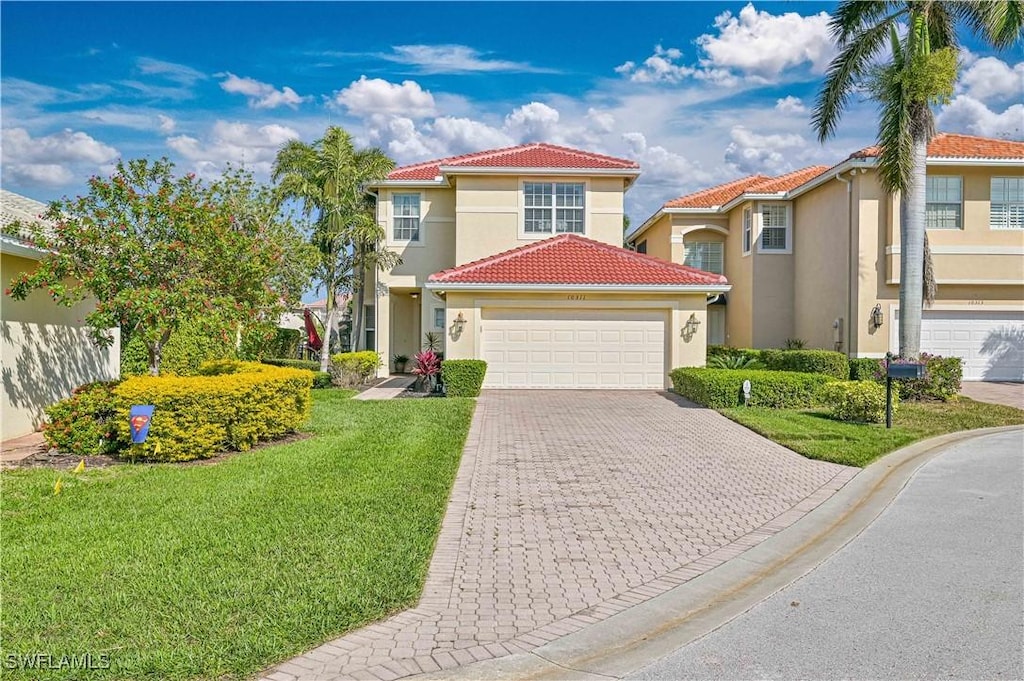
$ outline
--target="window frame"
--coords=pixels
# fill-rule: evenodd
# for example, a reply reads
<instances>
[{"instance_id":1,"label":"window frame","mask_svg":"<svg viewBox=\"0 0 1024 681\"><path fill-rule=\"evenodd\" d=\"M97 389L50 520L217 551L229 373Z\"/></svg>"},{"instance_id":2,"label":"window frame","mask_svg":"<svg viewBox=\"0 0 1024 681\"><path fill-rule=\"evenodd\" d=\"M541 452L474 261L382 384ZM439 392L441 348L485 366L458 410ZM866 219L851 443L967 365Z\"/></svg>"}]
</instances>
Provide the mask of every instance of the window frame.
<instances>
[{"instance_id":1,"label":"window frame","mask_svg":"<svg viewBox=\"0 0 1024 681\"><path fill-rule=\"evenodd\" d=\"M925 228L929 230L955 231L964 229L964 219L963 176L959 175L936 175L926 175L925 220ZM958 187L959 201L955 202L951 201L930 201L928 197L929 190L928 183L939 179L946 181L954 179L958 180ZM933 226L929 224L929 206L956 206L957 212L956 226Z\"/></svg>"},{"instance_id":2,"label":"window frame","mask_svg":"<svg viewBox=\"0 0 1024 681\"><path fill-rule=\"evenodd\" d=\"M391 227L389 232L389 236L392 243L409 244L415 244L422 243L423 238L422 199L422 194L419 192L393 192L391 195ZM398 197L412 197L416 197L416 215L399 215L396 209ZM408 219L411 218L416 218L415 238L407 238L399 237L397 232L399 219Z\"/></svg>"},{"instance_id":3,"label":"window frame","mask_svg":"<svg viewBox=\"0 0 1024 681\"><path fill-rule=\"evenodd\" d=\"M758 254L764 254L785 255L792 254L792 237L793 215L792 207L789 203L777 202L764 202L758 205L759 227L756 241ZM765 208L781 207L785 210L786 222L784 226L773 225L766 227L764 222ZM764 245L765 229L783 229L785 244L783 248L766 248Z\"/></svg>"},{"instance_id":4,"label":"window frame","mask_svg":"<svg viewBox=\"0 0 1024 681\"><path fill-rule=\"evenodd\" d=\"M588 210L589 196L589 183L585 180L567 180L560 178L530 178L521 180L520 187L520 198L518 231L520 239L544 239L565 234L575 234L588 237L590 230L590 218ZM579 210L581 214L581 231L558 231L557 226L558 210ZM551 205L546 206L527 205L527 189L528 185L548 185L550 189ZM559 185L574 185L580 187L581 206L559 206ZM534 210L547 211L551 231L527 231L527 213Z\"/></svg>"},{"instance_id":5,"label":"window frame","mask_svg":"<svg viewBox=\"0 0 1024 681\"><path fill-rule=\"evenodd\" d=\"M723 241L693 240L695 241L684 241L684 249L683 264L687 266L692 267L716 274L724 275L725 265L725 245ZM716 272L715 270L710 269L687 262L691 252L691 247L699 246L714 246L718 247L718 257L720 261L720 271Z\"/></svg>"},{"instance_id":6,"label":"window frame","mask_svg":"<svg viewBox=\"0 0 1024 681\"><path fill-rule=\"evenodd\" d=\"M442 307L434 306L433 309L433 328L442 330L445 328L446 318L446 308ZM441 325L438 324L438 313L440 313Z\"/></svg>"},{"instance_id":7,"label":"window frame","mask_svg":"<svg viewBox=\"0 0 1024 681\"><path fill-rule=\"evenodd\" d=\"M743 208L741 216L741 235L742 241L741 246L743 256L751 255L753 242L753 210L751 206L747 206Z\"/></svg>"},{"instance_id":8,"label":"window frame","mask_svg":"<svg viewBox=\"0 0 1024 681\"><path fill-rule=\"evenodd\" d=\"M635 252L642 254L647 254L647 239L645 239L635 244Z\"/></svg>"},{"instance_id":9,"label":"window frame","mask_svg":"<svg viewBox=\"0 0 1024 681\"><path fill-rule=\"evenodd\" d=\"M1011 232L1024 230L1024 177L1016 176L992 176L990 180L989 203L989 231L1006 231ZM993 199L994 189L993 184L998 180L1005 182L1013 181L1019 184L1018 193L1021 197L1022 201L999 201L998 205L1006 205L1005 219L997 226L993 220L995 213L994 207L998 203ZM1007 189L1004 194L1010 194Z\"/></svg>"}]
</instances>

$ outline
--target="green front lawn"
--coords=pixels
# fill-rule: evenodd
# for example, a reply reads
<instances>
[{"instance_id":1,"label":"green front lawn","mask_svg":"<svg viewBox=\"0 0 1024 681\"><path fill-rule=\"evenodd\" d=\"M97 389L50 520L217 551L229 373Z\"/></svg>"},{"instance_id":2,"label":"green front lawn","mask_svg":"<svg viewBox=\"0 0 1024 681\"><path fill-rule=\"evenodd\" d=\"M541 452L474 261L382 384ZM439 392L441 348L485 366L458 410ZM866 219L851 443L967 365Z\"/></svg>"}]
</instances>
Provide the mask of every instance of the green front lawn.
<instances>
[{"instance_id":1,"label":"green front lawn","mask_svg":"<svg viewBox=\"0 0 1024 681\"><path fill-rule=\"evenodd\" d=\"M739 407L720 410L727 417L784 446L810 458L854 466L864 466L881 456L915 441L951 432L997 426L1024 424L1024 411L1010 407L973 401L966 398L946 403L901 403L891 429L886 429L884 424L859 424L842 422L830 419L825 411L806 410L802 411Z\"/></svg>"},{"instance_id":2,"label":"green front lawn","mask_svg":"<svg viewBox=\"0 0 1024 681\"><path fill-rule=\"evenodd\" d=\"M316 391L309 439L244 453L210 465L125 465L75 474L50 470L20 470L2 473L2 557L0 629L3 656L33 654L110 656L110 670L25 671L19 678L154 679L240 679L350 629L410 606L418 599L471 418L473 401L456 399L416 399L375 402L352 401L344 391ZM63 477L63 492L54 497L54 482Z\"/></svg>"}]
</instances>

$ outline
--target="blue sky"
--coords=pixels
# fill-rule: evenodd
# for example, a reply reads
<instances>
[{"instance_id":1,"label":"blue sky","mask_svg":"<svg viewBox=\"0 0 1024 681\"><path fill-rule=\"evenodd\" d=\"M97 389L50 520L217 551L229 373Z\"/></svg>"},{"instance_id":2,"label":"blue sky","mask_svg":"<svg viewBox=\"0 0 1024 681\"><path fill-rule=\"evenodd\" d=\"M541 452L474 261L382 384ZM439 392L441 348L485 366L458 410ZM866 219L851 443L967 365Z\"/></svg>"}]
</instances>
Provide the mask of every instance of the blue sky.
<instances>
[{"instance_id":1,"label":"blue sky","mask_svg":"<svg viewBox=\"0 0 1024 681\"><path fill-rule=\"evenodd\" d=\"M400 164L529 141L547 141L637 159L644 175L628 196L627 210L636 224L666 200L687 192L753 172L776 174L816 163L833 163L874 140L874 109L856 102L834 139L820 146L810 128L808 111L834 49L826 31L831 3L798 2L632 3L3 3L0 9L3 187L43 201L83 191L89 175L107 172L117 158L168 156L182 168L213 177L229 162L243 163L265 178L277 148L291 137L314 141L328 124L343 125L363 144L379 145ZM968 38L956 98L938 111L940 129L1021 139L1024 120L1021 52L993 54Z\"/></svg>"}]
</instances>

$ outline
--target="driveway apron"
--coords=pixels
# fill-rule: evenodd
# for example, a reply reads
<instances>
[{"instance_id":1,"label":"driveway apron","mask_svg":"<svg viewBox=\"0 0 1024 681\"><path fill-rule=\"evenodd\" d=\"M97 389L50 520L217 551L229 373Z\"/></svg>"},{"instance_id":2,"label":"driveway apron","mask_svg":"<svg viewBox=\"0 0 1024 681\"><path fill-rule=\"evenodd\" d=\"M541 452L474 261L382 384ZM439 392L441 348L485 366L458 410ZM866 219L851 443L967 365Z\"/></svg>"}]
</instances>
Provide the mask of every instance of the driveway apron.
<instances>
[{"instance_id":1,"label":"driveway apron","mask_svg":"<svg viewBox=\"0 0 1024 681\"><path fill-rule=\"evenodd\" d=\"M489 391L480 397L421 601L415 608L348 634L267 671L265 678L280 681L351 678L388 680L530 650L659 595L736 556L799 519L848 482L860 470L804 458L708 410L666 393L627 391Z\"/></svg>"}]
</instances>

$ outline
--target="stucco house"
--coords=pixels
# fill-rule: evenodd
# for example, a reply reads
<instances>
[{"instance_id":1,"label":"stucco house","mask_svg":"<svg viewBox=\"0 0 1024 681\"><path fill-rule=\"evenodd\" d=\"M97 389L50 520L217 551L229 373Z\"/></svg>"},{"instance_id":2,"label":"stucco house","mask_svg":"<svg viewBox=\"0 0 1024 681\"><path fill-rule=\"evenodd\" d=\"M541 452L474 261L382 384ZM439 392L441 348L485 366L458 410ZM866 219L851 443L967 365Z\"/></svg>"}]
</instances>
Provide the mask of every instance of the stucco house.
<instances>
[{"instance_id":1,"label":"stucco house","mask_svg":"<svg viewBox=\"0 0 1024 681\"><path fill-rule=\"evenodd\" d=\"M0 440L7 440L31 433L43 422L43 408L68 396L74 388L91 381L116 379L119 375L119 333L114 329L114 345L104 348L97 347L90 339L83 319L93 308L94 302L85 301L70 308L58 305L43 291L36 290L21 302L4 295L0 310ZM32 271L45 253L32 244L17 226L39 221L39 216L46 211L47 205L5 190L0 190L0 275L4 288L20 273Z\"/></svg>"},{"instance_id":2,"label":"stucco house","mask_svg":"<svg viewBox=\"0 0 1024 681\"><path fill-rule=\"evenodd\" d=\"M389 271L373 273L375 294L367 297L365 336L357 341L360 347L375 348L386 359L398 354L411 356L422 347L426 332L439 336L446 358L480 358L488 361L486 388L665 388L671 367L704 364L707 299L730 289L725 277L622 249L624 195L641 171L633 161L547 144L538 143L441 159L396 169L371 189L377 194L377 218L387 237L383 246L400 254L403 262Z\"/></svg>"},{"instance_id":3,"label":"stucco house","mask_svg":"<svg viewBox=\"0 0 1024 681\"><path fill-rule=\"evenodd\" d=\"M881 189L876 168L878 148L861 149L833 167L814 166L777 177L752 175L668 201L629 236L635 250L728 276L733 290L708 307L707 342L738 347L782 347L788 338L801 338L811 347L841 350L852 357L881 357L898 349L900 250L899 198ZM938 134L929 145L927 164L927 229L938 287L937 301L923 312L922 351L963 357L965 380L1024 380L1024 143L954 134Z\"/></svg>"}]
</instances>

